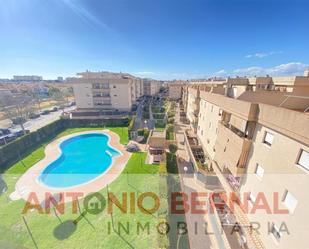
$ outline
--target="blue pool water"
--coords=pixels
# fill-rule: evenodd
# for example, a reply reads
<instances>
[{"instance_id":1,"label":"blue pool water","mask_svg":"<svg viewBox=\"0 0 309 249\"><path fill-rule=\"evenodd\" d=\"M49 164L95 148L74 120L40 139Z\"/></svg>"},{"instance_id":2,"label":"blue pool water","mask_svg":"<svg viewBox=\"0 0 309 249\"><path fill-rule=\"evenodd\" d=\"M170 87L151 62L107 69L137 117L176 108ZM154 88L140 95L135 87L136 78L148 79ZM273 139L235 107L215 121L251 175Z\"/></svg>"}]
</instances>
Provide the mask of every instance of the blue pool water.
<instances>
[{"instance_id":1,"label":"blue pool water","mask_svg":"<svg viewBox=\"0 0 309 249\"><path fill-rule=\"evenodd\" d=\"M108 145L109 137L106 135L98 133L93 133L91 134L83 134L67 139L60 144L60 148L62 152L61 156L47 166L42 172L39 177L39 181L50 187L57 188L70 187L88 182L99 176L108 169L112 162L112 158L120 154L120 152Z\"/></svg>"}]
</instances>

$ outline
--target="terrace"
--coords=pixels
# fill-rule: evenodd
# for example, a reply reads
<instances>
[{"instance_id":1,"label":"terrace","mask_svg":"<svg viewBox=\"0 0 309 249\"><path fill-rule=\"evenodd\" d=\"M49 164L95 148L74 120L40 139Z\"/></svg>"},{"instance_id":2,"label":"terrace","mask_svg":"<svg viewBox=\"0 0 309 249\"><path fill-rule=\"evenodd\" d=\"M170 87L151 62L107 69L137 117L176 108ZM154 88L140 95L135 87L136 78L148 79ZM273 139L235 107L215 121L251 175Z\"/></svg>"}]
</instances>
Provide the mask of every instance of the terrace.
<instances>
[{"instance_id":1,"label":"terrace","mask_svg":"<svg viewBox=\"0 0 309 249\"><path fill-rule=\"evenodd\" d=\"M193 164L196 171L208 175L213 175L213 171L209 165L209 158L205 152L197 137L192 130L187 129L185 132L185 145L188 151L190 158L190 159Z\"/></svg>"}]
</instances>

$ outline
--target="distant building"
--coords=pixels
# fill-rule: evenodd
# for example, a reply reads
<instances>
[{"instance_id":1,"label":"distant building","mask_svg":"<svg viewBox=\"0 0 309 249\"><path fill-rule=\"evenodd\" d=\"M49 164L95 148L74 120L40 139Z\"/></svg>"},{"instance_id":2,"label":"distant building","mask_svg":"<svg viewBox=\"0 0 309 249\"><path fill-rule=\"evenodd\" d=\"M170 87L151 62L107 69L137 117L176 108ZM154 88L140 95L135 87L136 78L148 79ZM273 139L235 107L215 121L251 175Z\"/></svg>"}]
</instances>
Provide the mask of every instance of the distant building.
<instances>
[{"instance_id":1,"label":"distant building","mask_svg":"<svg viewBox=\"0 0 309 249\"><path fill-rule=\"evenodd\" d=\"M30 75L26 75L22 76L14 75L13 78L14 81L27 81L31 82L36 81L42 81L43 79L43 77L42 76Z\"/></svg>"},{"instance_id":2,"label":"distant building","mask_svg":"<svg viewBox=\"0 0 309 249\"><path fill-rule=\"evenodd\" d=\"M168 88L168 93L169 99L173 100L177 100L181 99L182 95L182 88L184 84L179 82L172 82L167 84Z\"/></svg>"},{"instance_id":3,"label":"distant building","mask_svg":"<svg viewBox=\"0 0 309 249\"><path fill-rule=\"evenodd\" d=\"M156 94L160 91L161 83L161 82L151 79L144 78L143 80L142 78L143 86L143 95L148 96L152 96Z\"/></svg>"},{"instance_id":4,"label":"distant building","mask_svg":"<svg viewBox=\"0 0 309 249\"><path fill-rule=\"evenodd\" d=\"M304 72L304 76L309 77L309 66Z\"/></svg>"},{"instance_id":5,"label":"distant building","mask_svg":"<svg viewBox=\"0 0 309 249\"><path fill-rule=\"evenodd\" d=\"M87 72L77 73L78 77L72 77L66 79L68 83L72 83L77 107L77 112L91 112L93 116L100 115L104 115L107 113L115 114L119 113L127 113L131 111L133 106L140 97L145 95L152 96L159 92L160 86L160 82L150 79L145 79L137 78L127 73L99 72L95 72L85 71Z\"/></svg>"},{"instance_id":6,"label":"distant building","mask_svg":"<svg viewBox=\"0 0 309 249\"><path fill-rule=\"evenodd\" d=\"M58 78L57 76L57 81L62 82L63 82L64 78L63 80L63 77L59 76Z\"/></svg>"}]
</instances>

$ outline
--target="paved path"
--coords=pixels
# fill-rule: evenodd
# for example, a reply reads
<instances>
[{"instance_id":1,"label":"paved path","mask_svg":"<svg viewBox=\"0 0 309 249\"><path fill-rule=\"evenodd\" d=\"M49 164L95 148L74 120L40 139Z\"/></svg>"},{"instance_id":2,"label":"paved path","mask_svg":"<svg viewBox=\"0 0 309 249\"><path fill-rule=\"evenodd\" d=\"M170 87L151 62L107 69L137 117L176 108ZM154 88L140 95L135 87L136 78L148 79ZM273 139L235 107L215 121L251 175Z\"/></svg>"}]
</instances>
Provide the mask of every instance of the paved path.
<instances>
[{"instance_id":1,"label":"paved path","mask_svg":"<svg viewBox=\"0 0 309 249\"><path fill-rule=\"evenodd\" d=\"M180 174L181 180L182 191L186 193L189 197L193 192L211 192L207 189L202 185L198 184L192 174L194 171L192 165L189 160L189 155L185 148L184 143L184 136L183 132L187 129L189 129L189 125L184 124L180 122L179 108L177 108L177 113L175 117L175 128L176 138L178 146L177 157L178 155L178 166ZM212 227L210 223L214 222L212 215L197 214L193 214L189 211L186 215L186 221L187 221L190 246L191 249L206 249L225 248L218 244L215 235L211 233L213 233ZM188 171L183 170L186 166ZM207 229L207 234L205 233L205 229Z\"/></svg>"},{"instance_id":2,"label":"paved path","mask_svg":"<svg viewBox=\"0 0 309 249\"><path fill-rule=\"evenodd\" d=\"M61 110L55 112L51 112L47 115L42 115L38 118L37 119L29 120L25 123L24 122L24 127L26 130L30 130L30 132L36 131L37 130L59 119L63 111ZM10 128L13 130L20 130L21 128L21 126L19 125L15 125ZM65 108L64 111L71 111L75 109L76 108L75 106L73 107Z\"/></svg>"}]
</instances>

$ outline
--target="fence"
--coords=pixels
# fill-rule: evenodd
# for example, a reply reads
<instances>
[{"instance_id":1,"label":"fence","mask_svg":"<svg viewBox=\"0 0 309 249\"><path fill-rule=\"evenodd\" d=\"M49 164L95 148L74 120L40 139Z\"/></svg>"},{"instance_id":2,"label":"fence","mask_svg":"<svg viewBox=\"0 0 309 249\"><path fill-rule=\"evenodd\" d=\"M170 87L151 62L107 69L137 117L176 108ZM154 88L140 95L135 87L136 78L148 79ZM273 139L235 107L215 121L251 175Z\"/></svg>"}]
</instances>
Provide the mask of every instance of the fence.
<instances>
[{"instance_id":1,"label":"fence","mask_svg":"<svg viewBox=\"0 0 309 249\"><path fill-rule=\"evenodd\" d=\"M129 120L128 118L121 118L117 119L116 118L112 119L97 119L93 120L83 119L61 119L54 122L35 131L21 137L1 147L0 148L0 172L2 172L13 164L18 161L22 158L27 155L32 151L42 145L42 143L49 141L57 136L61 132L68 128L96 127L105 127L128 126Z\"/></svg>"}]
</instances>

